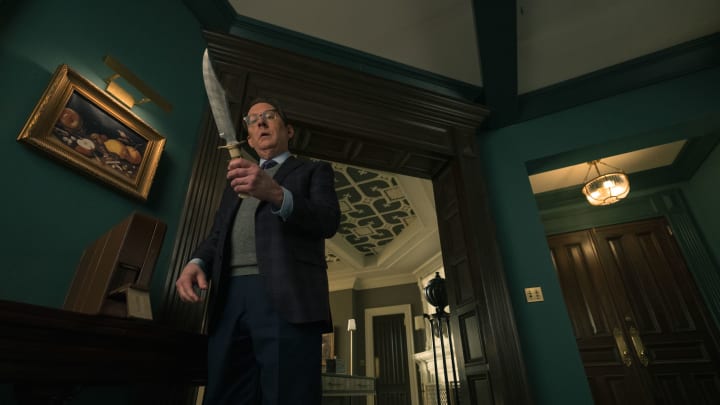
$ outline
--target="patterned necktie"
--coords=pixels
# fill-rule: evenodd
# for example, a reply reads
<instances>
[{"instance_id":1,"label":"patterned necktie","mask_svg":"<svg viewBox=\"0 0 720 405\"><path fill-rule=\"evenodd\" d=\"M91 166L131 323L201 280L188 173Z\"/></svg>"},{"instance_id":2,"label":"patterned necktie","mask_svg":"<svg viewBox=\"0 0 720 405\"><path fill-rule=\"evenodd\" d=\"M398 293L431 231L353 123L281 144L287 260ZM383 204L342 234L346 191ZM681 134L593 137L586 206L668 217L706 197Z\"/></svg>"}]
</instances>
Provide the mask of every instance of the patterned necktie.
<instances>
[{"instance_id":1,"label":"patterned necktie","mask_svg":"<svg viewBox=\"0 0 720 405\"><path fill-rule=\"evenodd\" d=\"M276 161L272 160L268 160L261 164L261 169L266 170L271 168L277 165L278 164Z\"/></svg>"}]
</instances>

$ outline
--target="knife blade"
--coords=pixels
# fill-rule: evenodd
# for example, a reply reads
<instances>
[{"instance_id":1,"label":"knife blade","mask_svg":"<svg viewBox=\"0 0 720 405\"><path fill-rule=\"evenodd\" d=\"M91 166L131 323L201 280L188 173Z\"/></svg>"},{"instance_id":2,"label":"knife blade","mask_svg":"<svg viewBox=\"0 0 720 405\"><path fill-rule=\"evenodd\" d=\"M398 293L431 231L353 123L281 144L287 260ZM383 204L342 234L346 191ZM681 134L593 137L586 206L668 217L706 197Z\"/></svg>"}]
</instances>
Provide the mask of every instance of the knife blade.
<instances>
[{"instance_id":1,"label":"knife blade","mask_svg":"<svg viewBox=\"0 0 720 405\"><path fill-rule=\"evenodd\" d=\"M240 145L246 141L239 142L232 121L225 91L220 83L212 66L207 47L203 55L202 68L205 87L210 107L219 133L219 137L225 141L225 146L221 147L228 150L231 158L235 158L239 157L257 163L255 159L245 150ZM239 194L242 199L248 195Z\"/></svg>"}]
</instances>

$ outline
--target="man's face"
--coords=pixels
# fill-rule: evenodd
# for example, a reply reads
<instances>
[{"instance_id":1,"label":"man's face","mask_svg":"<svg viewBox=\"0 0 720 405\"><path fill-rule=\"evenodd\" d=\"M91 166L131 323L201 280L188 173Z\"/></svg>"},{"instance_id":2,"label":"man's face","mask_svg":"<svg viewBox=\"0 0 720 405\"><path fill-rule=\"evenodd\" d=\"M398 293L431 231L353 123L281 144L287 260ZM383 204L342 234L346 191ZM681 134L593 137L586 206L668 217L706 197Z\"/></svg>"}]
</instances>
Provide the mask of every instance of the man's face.
<instances>
[{"instance_id":1,"label":"man's face","mask_svg":"<svg viewBox=\"0 0 720 405\"><path fill-rule=\"evenodd\" d=\"M269 159L289 150L288 149L289 140L293 137L294 133L293 127L285 123L277 112L274 119L269 119L265 113L268 111L275 111L274 107L267 103L259 103L252 106L248 112L247 117L250 117L251 123L247 123L248 133L248 143L258 154L262 159Z\"/></svg>"}]
</instances>

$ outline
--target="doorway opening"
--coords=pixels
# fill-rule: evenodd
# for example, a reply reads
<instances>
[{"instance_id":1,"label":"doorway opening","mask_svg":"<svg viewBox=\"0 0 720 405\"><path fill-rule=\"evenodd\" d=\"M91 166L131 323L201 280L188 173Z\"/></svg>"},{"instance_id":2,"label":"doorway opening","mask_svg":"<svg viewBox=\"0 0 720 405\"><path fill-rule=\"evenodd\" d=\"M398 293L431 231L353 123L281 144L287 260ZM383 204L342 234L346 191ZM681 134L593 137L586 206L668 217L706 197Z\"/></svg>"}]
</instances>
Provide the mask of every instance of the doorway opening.
<instances>
[{"instance_id":1,"label":"doorway opening","mask_svg":"<svg viewBox=\"0 0 720 405\"><path fill-rule=\"evenodd\" d=\"M228 92L233 119L240 125L244 103L258 96L271 96L283 101L286 113L297 130L289 148L294 154L432 180L442 255L452 312L451 320L461 383L468 388L461 393L461 403L529 403L531 399L516 328L493 227L476 138L477 131L489 113L483 106L433 93L229 35L205 32L209 52L221 81ZM221 140L208 114L202 125L198 150L167 280L172 285L196 241L207 233L224 184L225 155L216 152ZM187 329L197 329L202 323L204 308L182 304L172 288L168 288L161 313L166 323Z\"/></svg>"},{"instance_id":2,"label":"doorway opening","mask_svg":"<svg viewBox=\"0 0 720 405\"><path fill-rule=\"evenodd\" d=\"M410 349L414 347L413 328L413 318L410 305L399 305L366 309L364 315L366 328L365 335L366 348L365 353L365 363L372 366L367 367L367 375L376 378L377 396L377 404L420 405L418 394L418 384L414 356L414 350ZM368 398L368 405L373 405L372 400Z\"/></svg>"}]
</instances>

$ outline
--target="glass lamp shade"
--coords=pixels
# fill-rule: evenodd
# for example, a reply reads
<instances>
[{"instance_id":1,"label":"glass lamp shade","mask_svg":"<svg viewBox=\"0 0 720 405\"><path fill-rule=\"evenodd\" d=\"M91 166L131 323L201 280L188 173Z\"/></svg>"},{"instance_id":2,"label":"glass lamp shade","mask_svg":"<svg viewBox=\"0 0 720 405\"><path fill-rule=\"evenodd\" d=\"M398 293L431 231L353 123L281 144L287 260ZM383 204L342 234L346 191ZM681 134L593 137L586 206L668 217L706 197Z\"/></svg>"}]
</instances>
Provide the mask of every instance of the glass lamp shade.
<instances>
[{"instance_id":1,"label":"glass lamp shade","mask_svg":"<svg viewBox=\"0 0 720 405\"><path fill-rule=\"evenodd\" d=\"M595 206L608 205L615 203L625 198L629 194L630 188L628 176L621 172L615 172L598 176L586 183L582 190L587 199L590 204Z\"/></svg>"}]
</instances>

